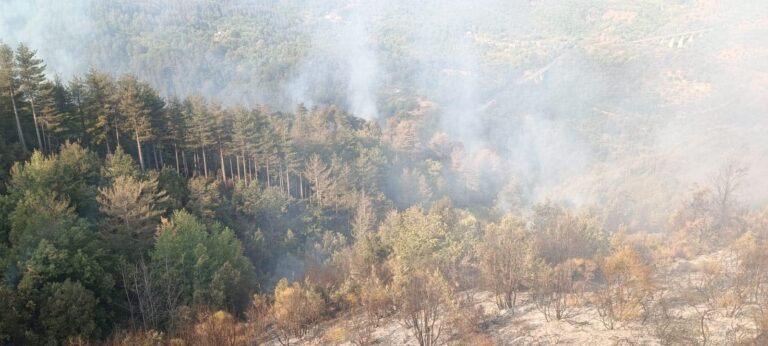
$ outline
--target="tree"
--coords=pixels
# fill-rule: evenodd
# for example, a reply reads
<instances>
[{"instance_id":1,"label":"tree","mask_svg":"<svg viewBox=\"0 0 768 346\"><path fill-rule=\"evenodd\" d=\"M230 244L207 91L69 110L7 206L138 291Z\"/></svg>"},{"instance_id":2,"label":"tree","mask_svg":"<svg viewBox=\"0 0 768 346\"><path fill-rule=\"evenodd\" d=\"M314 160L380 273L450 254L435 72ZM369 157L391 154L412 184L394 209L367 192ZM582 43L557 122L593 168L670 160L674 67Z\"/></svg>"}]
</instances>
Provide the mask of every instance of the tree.
<instances>
[{"instance_id":1,"label":"tree","mask_svg":"<svg viewBox=\"0 0 768 346\"><path fill-rule=\"evenodd\" d=\"M154 230L159 222L159 218L165 211L162 205L167 199L166 193L157 189L157 179L139 180L130 176L117 176L111 186L99 189L98 200L101 212L105 215L104 227L102 233L103 237L120 248L123 252L135 253L148 248L151 244L154 234Z\"/></svg>"},{"instance_id":2,"label":"tree","mask_svg":"<svg viewBox=\"0 0 768 346\"><path fill-rule=\"evenodd\" d=\"M0 43L0 92L3 92L8 95L11 101L16 123L17 132L22 149L26 154L27 148L20 120L16 103L16 99L18 80L18 75L16 63L14 60L14 53L11 47L1 42Z\"/></svg>"},{"instance_id":3,"label":"tree","mask_svg":"<svg viewBox=\"0 0 768 346\"><path fill-rule=\"evenodd\" d=\"M324 199L325 197L326 203L329 198L328 194L332 190L333 182L331 179L331 173L329 168L317 154L313 154L310 158L305 169L304 174L312 185L312 189L314 193L316 205L324 206Z\"/></svg>"},{"instance_id":4,"label":"tree","mask_svg":"<svg viewBox=\"0 0 768 346\"><path fill-rule=\"evenodd\" d=\"M229 310L239 313L245 309L249 299L250 289L253 283L253 265L243 254L243 246L231 230L216 224L205 226L194 216L183 210L175 212L170 220L159 227L154 249L151 253L151 258L155 265L166 268L168 274L178 278L179 304L210 307Z\"/></svg>"},{"instance_id":5,"label":"tree","mask_svg":"<svg viewBox=\"0 0 768 346\"><path fill-rule=\"evenodd\" d=\"M614 329L617 323L624 322L639 317L643 311L643 304L649 296L652 289L650 281L651 269L649 265L643 263L639 255L633 248L625 246L602 260L600 267L603 281L597 290L595 295L597 311L605 327L609 329Z\"/></svg>"},{"instance_id":6,"label":"tree","mask_svg":"<svg viewBox=\"0 0 768 346\"><path fill-rule=\"evenodd\" d=\"M69 81L68 86L69 93L71 97L71 101L73 109L68 117L67 122L70 128L78 128L75 132L84 144L91 144L91 136L88 130L91 128L89 119L86 118L85 109L87 105L87 89L84 81L79 77L76 76Z\"/></svg>"},{"instance_id":7,"label":"tree","mask_svg":"<svg viewBox=\"0 0 768 346\"><path fill-rule=\"evenodd\" d=\"M200 150L202 157L202 166L205 178L208 178L208 171L206 151L206 147L211 145L213 141L214 118L210 115L206 100L201 95L192 95L185 101L185 108L188 114L187 116L190 121L189 136L190 134L190 143L196 150Z\"/></svg>"},{"instance_id":8,"label":"tree","mask_svg":"<svg viewBox=\"0 0 768 346\"><path fill-rule=\"evenodd\" d=\"M181 164L183 161L185 167L184 172L188 175L188 170L186 166L186 161L183 148L186 146L184 142L187 136L187 125L183 112L182 105L178 98L172 96L168 101L167 106L163 114L164 116L165 127L166 131L160 134L162 140L173 145L176 170L177 173L182 173ZM181 147L182 161L179 158L179 153Z\"/></svg>"},{"instance_id":9,"label":"tree","mask_svg":"<svg viewBox=\"0 0 768 346\"><path fill-rule=\"evenodd\" d=\"M398 312L400 321L406 328L411 329L420 346L433 346L441 344L441 339L446 331L447 323L445 316L450 316L455 304L452 292L448 284L438 271L427 272L419 271L410 275L401 277L398 286Z\"/></svg>"},{"instance_id":10,"label":"tree","mask_svg":"<svg viewBox=\"0 0 768 346\"><path fill-rule=\"evenodd\" d=\"M284 278L278 282L274 292L274 297L275 301L272 307L272 312L277 329L276 329L278 341L283 345L289 345L292 337L300 338L304 336L314 323L318 321L325 309L325 304L322 297L310 287L299 282L290 283Z\"/></svg>"},{"instance_id":11,"label":"tree","mask_svg":"<svg viewBox=\"0 0 768 346\"><path fill-rule=\"evenodd\" d=\"M477 250L480 257L480 266L486 286L496 294L496 303L499 308L515 308L518 291L527 286L530 287L535 274L535 251L532 239L526 230L521 220L511 216L507 216L497 224L489 224L486 228L484 237Z\"/></svg>"},{"instance_id":12,"label":"tree","mask_svg":"<svg viewBox=\"0 0 768 346\"><path fill-rule=\"evenodd\" d=\"M141 170L145 169L144 157L143 153L142 142L151 137L150 115L149 111L142 98L142 94L141 87L135 77L130 75L125 75L118 81L119 89L119 94L118 108L121 115L125 118L125 122L128 127L133 132L135 141L137 146L137 153Z\"/></svg>"},{"instance_id":13,"label":"tree","mask_svg":"<svg viewBox=\"0 0 768 346\"><path fill-rule=\"evenodd\" d=\"M39 101L40 115L38 118L43 139L43 151L47 153L52 152L54 146L53 142L59 135L63 134L68 130L65 123L65 112L69 106L67 92L63 85L58 80L53 83L47 82L43 84L40 93Z\"/></svg>"},{"instance_id":14,"label":"tree","mask_svg":"<svg viewBox=\"0 0 768 346\"><path fill-rule=\"evenodd\" d=\"M116 178L121 177L139 178L140 174L131 156L123 151L122 147L118 146L114 152L107 155L102 171L102 175L109 184L113 183Z\"/></svg>"},{"instance_id":15,"label":"tree","mask_svg":"<svg viewBox=\"0 0 768 346\"><path fill-rule=\"evenodd\" d=\"M573 312L572 298L576 292L576 286L574 272L575 271L574 260L569 260L553 267L546 264L541 265L537 270L536 281L534 282L532 296L535 306L543 315L546 321L559 320L570 318Z\"/></svg>"},{"instance_id":16,"label":"tree","mask_svg":"<svg viewBox=\"0 0 768 346\"><path fill-rule=\"evenodd\" d=\"M86 119L84 122L85 130L89 135L90 140L97 145L105 143L108 154L112 150L110 144L109 133L114 126L115 142L117 146L119 143L120 120L116 116L118 97L115 84L111 77L94 69L90 69L85 76L84 85L84 91L81 103L81 107L82 117Z\"/></svg>"},{"instance_id":17,"label":"tree","mask_svg":"<svg viewBox=\"0 0 768 346\"><path fill-rule=\"evenodd\" d=\"M54 194L40 195L30 190L17 205L11 216L12 227L10 255L13 259L13 268L4 274L4 279L14 286L24 304L17 308L25 317L25 340L18 340L19 344L61 341L61 335L83 334L88 339L107 327L108 309L112 306L114 297L113 292L114 280L110 270L113 264L111 257L106 254L105 246L94 234L86 220L78 217L65 199L57 198ZM72 321L79 322L74 328L68 324ZM67 279L73 284L66 284Z\"/></svg>"},{"instance_id":18,"label":"tree","mask_svg":"<svg viewBox=\"0 0 768 346\"><path fill-rule=\"evenodd\" d=\"M394 261L395 275L405 275L417 271L428 271L439 269L442 275L448 275L458 267L462 259L467 253L461 238L466 230L453 223L449 225L439 211L435 210L426 213L419 207L412 207L401 213L391 212L380 227L380 232L384 241L391 249L390 260Z\"/></svg>"},{"instance_id":19,"label":"tree","mask_svg":"<svg viewBox=\"0 0 768 346\"><path fill-rule=\"evenodd\" d=\"M221 200L217 182L200 176L196 176L188 180L188 202L185 208L206 222L213 220L219 207Z\"/></svg>"},{"instance_id":20,"label":"tree","mask_svg":"<svg viewBox=\"0 0 768 346\"><path fill-rule=\"evenodd\" d=\"M68 339L77 338L88 340L93 338L97 329L96 320L96 313L97 299L91 291L82 286L79 282L67 279L62 283L52 283L46 287L47 298L41 306L40 321L46 332L47 344L55 344Z\"/></svg>"},{"instance_id":21,"label":"tree","mask_svg":"<svg viewBox=\"0 0 768 346\"><path fill-rule=\"evenodd\" d=\"M214 127L213 134L219 153L219 162L222 181L226 182L227 180L226 168L224 159L225 151L229 151L226 144L231 142L230 139L232 132L232 123L231 121L232 117L230 113L223 109L220 103L216 102L211 105L211 113L214 120Z\"/></svg>"},{"instance_id":22,"label":"tree","mask_svg":"<svg viewBox=\"0 0 768 346\"><path fill-rule=\"evenodd\" d=\"M555 265L572 258L591 258L607 249L608 245L607 236L595 218L589 215L576 214L557 205L548 202L534 206L532 228L538 253L549 265Z\"/></svg>"},{"instance_id":23,"label":"tree","mask_svg":"<svg viewBox=\"0 0 768 346\"><path fill-rule=\"evenodd\" d=\"M18 69L19 85L19 90L25 97L30 104L31 111L33 116L33 121L38 143L38 148L43 149L43 144L40 133L38 120L35 103L38 98L45 81L45 77L44 72L46 67L41 59L36 57L36 51L30 49L22 43L18 47L16 53L16 61Z\"/></svg>"},{"instance_id":24,"label":"tree","mask_svg":"<svg viewBox=\"0 0 768 346\"><path fill-rule=\"evenodd\" d=\"M95 154L77 144L66 142L60 149L58 154L46 156L39 152L35 152L26 163L18 163L11 169L11 181L9 187L9 191L14 198L19 199L26 193L31 192L38 194L54 193L69 200L80 215L89 216L94 216L98 209L95 202L96 190L94 186L98 185L100 163Z\"/></svg>"},{"instance_id":25,"label":"tree","mask_svg":"<svg viewBox=\"0 0 768 346\"><path fill-rule=\"evenodd\" d=\"M373 202L362 193L361 194L358 199L353 220L352 221L352 235L356 241L365 241L373 230L377 223Z\"/></svg>"},{"instance_id":26,"label":"tree","mask_svg":"<svg viewBox=\"0 0 768 346\"><path fill-rule=\"evenodd\" d=\"M238 178L242 177L246 182L251 181L250 175L251 167L250 169L249 159L254 148L253 147L257 135L258 125L256 122L254 112L248 110L242 106L237 106L233 112L233 124L232 143L236 152L237 170ZM242 168L242 176L241 175L241 166Z\"/></svg>"}]
</instances>

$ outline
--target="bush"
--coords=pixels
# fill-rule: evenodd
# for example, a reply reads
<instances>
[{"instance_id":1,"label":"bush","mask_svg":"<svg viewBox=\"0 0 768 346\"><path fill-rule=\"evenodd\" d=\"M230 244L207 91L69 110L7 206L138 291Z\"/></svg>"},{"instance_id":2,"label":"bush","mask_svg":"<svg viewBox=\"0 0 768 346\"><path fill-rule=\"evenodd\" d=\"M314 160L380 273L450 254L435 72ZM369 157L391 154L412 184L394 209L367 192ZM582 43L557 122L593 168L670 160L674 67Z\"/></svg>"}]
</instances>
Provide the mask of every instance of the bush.
<instances>
[{"instance_id":1,"label":"bush","mask_svg":"<svg viewBox=\"0 0 768 346\"><path fill-rule=\"evenodd\" d=\"M485 286L494 292L496 297L496 305L501 309L515 307L519 290L530 285L533 279L536 262L535 257L535 251L532 240L521 221L511 217L506 217L498 224L489 224L486 228L483 239L479 246L477 251L480 258L480 266Z\"/></svg>"},{"instance_id":2,"label":"bush","mask_svg":"<svg viewBox=\"0 0 768 346\"><path fill-rule=\"evenodd\" d=\"M537 273L537 278L532 293L533 300L536 307L544 316L547 321L566 319L572 317L575 312L573 308L576 304L578 289L581 285L579 285L578 279L588 280L590 276L579 274L578 260L570 260L552 267L545 264L541 265Z\"/></svg>"},{"instance_id":3,"label":"bush","mask_svg":"<svg viewBox=\"0 0 768 346\"><path fill-rule=\"evenodd\" d=\"M628 321L637 318L642 315L645 300L649 298L652 290L650 279L651 267L642 262L638 253L630 247L624 247L602 261L600 266L603 282L595 294L595 305L601 320L605 327L609 329L614 329L617 323Z\"/></svg>"},{"instance_id":4,"label":"bush","mask_svg":"<svg viewBox=\"0 0 768 346\"><path fill-rule=\"evenodd\" d=\"M448 321L444 316L451 316L451 312L454 308L453 293L445 280L438 271L427 273L419 271L400 279L398 290L399 319L404 326L412 331L420 346L432 346L441 344Z\"/></svg>"},{"instance_id":5,"label":"bush","mask_svg":"<svg viewBox=\"0 0 768 346\"><path fill-rule=\"evenodd\" d=\"M288 284L287 279L281 279L276 287L274 296L275 301L272 309L278 341L284 345L289 345L291 337L301 338L307 333L315 322L319 321L325 309L325 303L320 294L303 284L296 282L292 284Z\"/></svg>"}]
</instances>

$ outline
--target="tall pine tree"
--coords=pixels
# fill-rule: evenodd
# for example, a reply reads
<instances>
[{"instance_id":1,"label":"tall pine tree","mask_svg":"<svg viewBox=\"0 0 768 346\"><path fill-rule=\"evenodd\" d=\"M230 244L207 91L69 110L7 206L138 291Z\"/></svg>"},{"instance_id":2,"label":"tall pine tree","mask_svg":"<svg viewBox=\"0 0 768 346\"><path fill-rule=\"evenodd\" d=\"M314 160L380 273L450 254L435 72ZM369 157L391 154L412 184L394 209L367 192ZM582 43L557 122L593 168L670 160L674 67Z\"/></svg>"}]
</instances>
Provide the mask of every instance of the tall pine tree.
<instances>
[{"instance_id":1,"label":"tall pine tree","mask_svg":"<svg viewBox=\"0 0 768 346\"><path fill-rule=\"evenodd\" d=\"M44 73L46 66L41 59L36 56L36 51L30 49L22 43L18 47L16 53L16 61L18 70L19 84L19 90L24 96L27 102L29 102L36 134L38 144L38 148L43 149L43 143L40 132L39 125L35 103L38 98L46 79Z\"/></svg>"},{"instance_id":2,"label":"tall pine tree","mask_svg":"<svg viewBox=\"0 0 768 346\"><path fill-rule=\"evenodd\" d=\"M17 88L18 80L16 63L14 59L14 53L11 47L1 42L0 43L0 91L10 98L14 114L19 141L22 147L24 152L26 152L27 148L16 102Z\"/></svg>"}]
</instances>

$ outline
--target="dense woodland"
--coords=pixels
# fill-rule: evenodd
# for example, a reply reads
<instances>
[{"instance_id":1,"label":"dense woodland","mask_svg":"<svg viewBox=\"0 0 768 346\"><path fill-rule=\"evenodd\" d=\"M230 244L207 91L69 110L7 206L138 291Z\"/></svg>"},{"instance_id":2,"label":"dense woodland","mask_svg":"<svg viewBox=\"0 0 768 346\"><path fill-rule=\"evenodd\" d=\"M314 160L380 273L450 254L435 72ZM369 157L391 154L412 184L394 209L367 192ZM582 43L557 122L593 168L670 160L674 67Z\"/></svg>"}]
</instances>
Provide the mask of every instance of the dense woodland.
<instances>
[{"instance_id":1,"label":"dense woodland","mask_svg":"<svg viewBox=\"0 0 768 346\"><path fill-rule=\"evenodd\" d=\"M347 64L365 54L366 45L322 44L358 39L338 35L353 10L345 2L263 1L261 6L243 6L244 1L97 1L92 7L94 39L72 44L72 51L87 51L91 67L74 76L58 77L38 54L62 42L40 47L0 42L0 345L373 345L377 344L456 345L551 345L609 340L616 345L768 344L768 214L761 176L765 171L765 93L768 77L762 69L765 42L752 40L768 29L768 18L738 21L717 2L639 2L616 11L612 1L595 1L592 7L521 5L519 17L482 2L475 7L449 2L462 16L446 10L422 21L410 13L434 10L435 2L396 2L369 15L377 62L386 75L370 83L373 108L351 102ZM606 333L570 340L546 328L582 328ZM354 109L376 109L376 115L352 114ZM293 104L297 93L314 102ZM467 40L478 50L466 54Z\"/></svg>"}]
</instances>

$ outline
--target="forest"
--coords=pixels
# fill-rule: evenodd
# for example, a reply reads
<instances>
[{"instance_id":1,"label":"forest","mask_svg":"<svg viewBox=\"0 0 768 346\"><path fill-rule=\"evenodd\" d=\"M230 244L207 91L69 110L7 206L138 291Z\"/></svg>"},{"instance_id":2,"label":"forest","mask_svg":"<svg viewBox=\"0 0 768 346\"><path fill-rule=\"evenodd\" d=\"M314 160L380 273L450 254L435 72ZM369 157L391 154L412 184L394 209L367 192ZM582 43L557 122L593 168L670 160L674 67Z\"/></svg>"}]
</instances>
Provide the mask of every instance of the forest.
<instances>
[{"instance_id":1,"label":"forest","mask_svg":"<svg viewBox=\"0 0 768 346\"><path fill-rule=\"evenodd\" d=\"M517 13L498 2L403 2L227 0L161 1L33 1L39 8L11 0L0 6L0 345L545 345L589 343L599 345L760 345L768 343L768 208L766 119L768 82L768 7L758 1L742 1L733 6L717 1L636 2L614 1L515 2ZM62 19L42 18L57 10L67 13Z\"/></svg>"}]
</instances>

